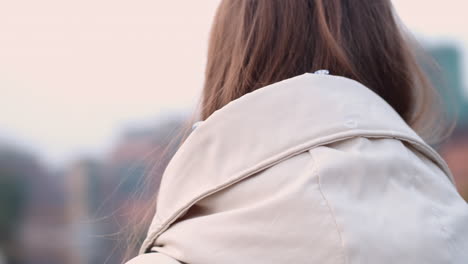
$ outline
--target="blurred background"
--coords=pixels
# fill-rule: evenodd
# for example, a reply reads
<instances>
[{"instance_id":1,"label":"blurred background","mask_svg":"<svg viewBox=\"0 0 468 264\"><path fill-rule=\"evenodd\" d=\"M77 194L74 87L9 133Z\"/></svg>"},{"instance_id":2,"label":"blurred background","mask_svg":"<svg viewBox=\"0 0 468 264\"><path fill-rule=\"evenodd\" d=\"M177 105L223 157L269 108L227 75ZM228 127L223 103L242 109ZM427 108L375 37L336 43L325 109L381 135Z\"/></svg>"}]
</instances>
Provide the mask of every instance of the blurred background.
<instances>
[{"instance_id":1,"label":"blurred background","mask_svg":"<svg viewBox=\"0 0 468 264\"><path fill-rule=\"evenodd\" d=\"M174 138L193 109L201 91L209 28L219 0L190 1L136 0L131 2L118 0L44 1L22 0L0 1L0 263L62 263L119 263L124 248L118 244L129 229L128 224L135 211L144 209L157 189L160 177L174 149L169 148L166 156L161 155L170 140ZM459 192L468 201L468 103L467 62L468 26L465 14L468 6L465 0L393 0L394 4L402 20L427 51L440 64L443 74L432 79L440 87L446 87L453 97L448 103L448 111L458 110L458 124L452 137L437 149L446 160L456 178ZM151 174L153 182L144 189L138 188L145 174ZM440 89L444 98L449 98L446 90Z\"/></svg>"}]
</instances>

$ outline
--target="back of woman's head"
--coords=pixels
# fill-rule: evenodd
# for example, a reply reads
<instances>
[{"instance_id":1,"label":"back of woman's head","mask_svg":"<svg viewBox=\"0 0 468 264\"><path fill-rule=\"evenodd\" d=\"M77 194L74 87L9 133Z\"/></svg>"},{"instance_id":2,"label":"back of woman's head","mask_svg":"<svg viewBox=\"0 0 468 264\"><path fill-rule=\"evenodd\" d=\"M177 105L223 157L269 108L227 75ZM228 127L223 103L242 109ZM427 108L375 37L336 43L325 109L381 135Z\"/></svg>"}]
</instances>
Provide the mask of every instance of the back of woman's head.
<instances>
[{"instance_id":1,"label":"back of woman's head","mask_svg":"<svg viewBox=\"0 0 468 264\"><path fill-rule=\"evenodd\" d=\"M410 125L425 139L433 143L439 141L447 131L446 127L436 123L440 118L439 99L435 90L417 62L413 43L403 31L398 23L390 0L223 0L217 10L210 37L204 88L201 105L201 119L205 119L218 109L240 96L269 84L319 69L327 69L334 75L340 75L360 82L374 91L387 101L401 116Z\"/></svg>"},{"instance_id":2,"label":"back of woman's head","mask_svg":"<svg viewBox=\"0 0 468 264\"><path fill-rule=\"evenodd\" d=\"M203 121L215 111L243 95L267 85L305 73L321 69L327 69L334 75L344 76L362 83L384 98L401 116L412 127L430 142L438 141L444 132L450 131L440 123L441 112L437 104L439 97L418 64L413 44L400 28L390 0L223 0L218 8L213 24L210 38L204 88L202 96L200 114ZM140 215L135 215L135 223L130 224L129 228L147 228L153 214L152 205ZM128 256L134 253L141 235L138 231L127 240L133 242L127 243ZM190 133L193 116L186 128L181 130L181 137L174 137L173 143L181 145ZM153 175L149 174L144 186L152 186ZM155 202L156 194L150 201ZM172 144L169 144L167 149L172 149Z\"/></svg>"}]
</instances>

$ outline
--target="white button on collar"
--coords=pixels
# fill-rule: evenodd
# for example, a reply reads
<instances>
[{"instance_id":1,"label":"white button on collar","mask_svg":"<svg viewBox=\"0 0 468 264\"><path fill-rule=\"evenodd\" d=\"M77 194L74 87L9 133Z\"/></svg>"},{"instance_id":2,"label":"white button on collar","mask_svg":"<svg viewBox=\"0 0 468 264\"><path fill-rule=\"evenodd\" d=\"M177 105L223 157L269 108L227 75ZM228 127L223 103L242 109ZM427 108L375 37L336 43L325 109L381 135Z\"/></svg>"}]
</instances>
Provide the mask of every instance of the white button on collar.
<instances>
[{"instance_id":1,"label":"white button on collar","mask_svg":"<svg viewBox=\"0 0 468 264\"><path fill-rule=\"evenodd\" d=\"M315 71L314 74L319 74L328 75L329 73L329 71L325 69L322 69Z\"/></svg>"}]
</instances>

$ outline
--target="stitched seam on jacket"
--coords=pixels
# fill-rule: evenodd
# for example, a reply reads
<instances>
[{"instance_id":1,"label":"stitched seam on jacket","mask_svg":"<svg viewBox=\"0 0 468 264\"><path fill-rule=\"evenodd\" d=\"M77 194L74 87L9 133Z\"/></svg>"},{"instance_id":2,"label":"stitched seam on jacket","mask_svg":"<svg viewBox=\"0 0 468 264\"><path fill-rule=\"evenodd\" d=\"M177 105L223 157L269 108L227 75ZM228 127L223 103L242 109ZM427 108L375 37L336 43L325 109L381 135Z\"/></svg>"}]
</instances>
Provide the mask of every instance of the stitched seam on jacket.
<instances>
[{"instance_id":1,"label":"stitched seam on jacket","mask_svg":"<svg viewBox=\"0 0 468 264\"><path fill-rule=\"evenodd\" d=\"M450 253L456 252L455 251L455 244L451 238L451 237L447 230L448 228L443 223L439 214L439 210L434 206L434 202L432 201L430 205L431 213L435 219L432 223L437 229L440 234L442 239L448 244L447 249ZM405 152L407 155L408 159L412 160L417 161L417 159L413 157L413 156L410 150L405 145ZM416 174L416 170L413 166L412 168L412 172L410 174L413 182L417 181Z\"/></svg>"},{"instance_id":2,"label":"stitched seam on jacket","mask_svg":"<svg viewBox=\"0 0 468 264\"><path fill-rule=\"evenodd\" d=\"M141 247L140 253L144 253L155 241L158 236L184 213L184 210L190 207L199 200L227 187L245 179L249 177L257 172L274 165L307 149L359 136L373 138L394 138L408 142L409 142L420 148L423 152L427 152L436 159L434 160L441 165L443 171L446 172L452 184L454 184L453 177L444 160L433 150L409 135L397 133L393 131L362 131L358 130L353 133L341 133L333 134L327 137L307 141L299 145L289 148L284 151L265 161L257 164L251 168L239 173L239 175L230 181L219 186L213 190L204 193L196 197L189 203L158 224L159 228L154 231L149 233ZM277 159L278 155L282 158ZM269 161L273 158L273 162ZM162 219L158 215L158 219Z\"/></svg>"},{"instance_id":3,"label":"stitched seam on jacket","mask_svg":"<svg viewBox=\"0 0 468 264\"><path fill-rule=\"evenodd\" d=\"M348 263L348 259L346 251L345 244L342 232L339 225L336 219L336 215L329 201L326 197L322 189L321 182L320 178L321 179L318 168L318 161L315 157L315 156L312 152L310 148L308 151L312 159L313 164L312 169L313 167L313 174L315 174L317 178L317 183L320 194L325 202L329 212L333 219L334 225L335 223L336 230L340 239L342 251L343 251L344 263Z\"/></svg>"}]
</instances>

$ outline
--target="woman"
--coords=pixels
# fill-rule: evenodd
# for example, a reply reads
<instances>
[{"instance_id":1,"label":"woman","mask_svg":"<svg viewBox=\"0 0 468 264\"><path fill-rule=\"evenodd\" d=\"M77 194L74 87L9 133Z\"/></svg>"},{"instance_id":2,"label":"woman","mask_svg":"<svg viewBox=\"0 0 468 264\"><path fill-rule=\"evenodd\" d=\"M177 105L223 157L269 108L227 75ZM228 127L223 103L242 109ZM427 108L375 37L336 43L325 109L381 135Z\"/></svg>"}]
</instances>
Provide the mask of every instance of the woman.
<instances>
[{"instance_id":1,"label":"woman","mask_svg":"<svg viewBox=\"0 0 468 264\"><path fill-rule=\"evenodd\" d=\"M390 0L223 0L218 8L211 33L199 122L172 159L164 173L158 198L156 212L139 255L128 263L134 264L165 263L311 263L331 264L346 263L461 263L468 262L468 207L456 191L453 178L445 162L429 145L441 140L439 113L436 107L438 97L417 62L408 40L399 29Z\"/></svg>"}]
</instances>

